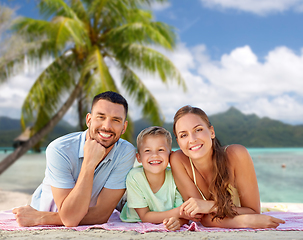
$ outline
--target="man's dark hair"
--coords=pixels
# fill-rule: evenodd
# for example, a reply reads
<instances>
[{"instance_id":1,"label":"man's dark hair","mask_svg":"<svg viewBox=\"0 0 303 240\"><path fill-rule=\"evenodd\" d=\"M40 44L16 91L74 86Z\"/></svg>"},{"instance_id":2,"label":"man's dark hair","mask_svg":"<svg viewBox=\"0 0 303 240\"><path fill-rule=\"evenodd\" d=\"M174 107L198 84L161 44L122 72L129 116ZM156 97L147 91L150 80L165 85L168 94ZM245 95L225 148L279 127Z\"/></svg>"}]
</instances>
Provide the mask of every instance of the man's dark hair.
<instances>
[{"instance_id":1,"label":"man's dark hair","mask_svg":"<svg viewBox=\"0 0 303 240\"><path fill-rule=\"evenodd\" d=\"M126 100L123 96L118 93L111 91L108 91L101 93L95 96L92 103L92 107L90 108L93 108L94 104L98 101L102 99L105 100L109 101L116 104L120 104L123 105L125 112L125 118L127 117L128 109L128 104Z\"/></svg>"}]
</instances>

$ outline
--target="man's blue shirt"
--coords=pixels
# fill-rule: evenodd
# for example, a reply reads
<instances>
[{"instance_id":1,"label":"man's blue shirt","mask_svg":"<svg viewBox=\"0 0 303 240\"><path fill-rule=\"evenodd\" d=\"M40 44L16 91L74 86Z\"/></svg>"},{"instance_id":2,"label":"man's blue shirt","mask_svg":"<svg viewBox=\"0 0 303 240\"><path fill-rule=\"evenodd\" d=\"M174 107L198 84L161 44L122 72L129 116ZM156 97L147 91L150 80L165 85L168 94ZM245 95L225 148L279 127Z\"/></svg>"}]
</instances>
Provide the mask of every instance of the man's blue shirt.
<instances>
[{"instance_id":1,"label":"man's blue shirt","mask_svg":"<svg viewBox=\"0 0 303 240\"><path fill-rule=\"evenodd\" d=\"M57 208L54 202L51 190L51 186L64 189L72 189L76 184L82 165L84 154L84 147L87 131L72 133L59 138L50 143L46 150L46 158L47 162L46 166L45 177L42 184L37 188L33 195L31 206L36 209L42 211L57 211ZM103 187L110 189L125 189L126 187L125 181L128 172L133 166L135 158L135 149L132 144L120 138L114 145L112 149L101 163L95 169L93 185L90 207L95 206L99 194Z\"/></svg>"}]
</instances>

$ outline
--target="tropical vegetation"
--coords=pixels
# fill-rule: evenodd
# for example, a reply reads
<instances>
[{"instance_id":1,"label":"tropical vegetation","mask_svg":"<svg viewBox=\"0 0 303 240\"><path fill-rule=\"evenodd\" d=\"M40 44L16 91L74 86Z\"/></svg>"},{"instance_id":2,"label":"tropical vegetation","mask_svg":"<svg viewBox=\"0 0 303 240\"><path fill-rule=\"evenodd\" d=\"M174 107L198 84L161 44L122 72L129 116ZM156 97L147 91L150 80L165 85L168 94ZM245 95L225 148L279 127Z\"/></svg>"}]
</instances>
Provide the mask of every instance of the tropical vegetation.
<instances>
[{"instance_id":1,"label":"tropical vegetation","mask_svg":"<svg viewBox=\"0 0 303 240\"><path fill-rule=\"evenodd\" d=\"M138 74L139 71L158 76L163 83L167 84L171 81L175 81L185 89L185 82L177 69L167 57L154 48L159 46L165 49L174 50L176 36L173 28L162 22L154 21L152 13L148 8L154 2L162 3L166 0L39 0L38 5L40 12L46 20L23 18L18 19L13 27L14 32L20 36L27 44L22 51L18 51L12 55L2 54L0 61L0 79L7 80L13 75L22 71L24 64L34 64L46 58L53 58L52 62L38 77L31 88L22 106L21 122L24 129L28 124L32 125L32 136L22 149L16 149L15 156L11 156L11 161L38 143L60 120L76 100L79 125L83 130L85 126L85 116L90 107L91 98L98 93L109 90L126 93L142 110L142 115L155 124L163 124L163 117L159 105ZM114 78L113 69L120 73L120 78ZM125 138L131 139L131 132L127 131Z\"/></svg>"}]
</instances>

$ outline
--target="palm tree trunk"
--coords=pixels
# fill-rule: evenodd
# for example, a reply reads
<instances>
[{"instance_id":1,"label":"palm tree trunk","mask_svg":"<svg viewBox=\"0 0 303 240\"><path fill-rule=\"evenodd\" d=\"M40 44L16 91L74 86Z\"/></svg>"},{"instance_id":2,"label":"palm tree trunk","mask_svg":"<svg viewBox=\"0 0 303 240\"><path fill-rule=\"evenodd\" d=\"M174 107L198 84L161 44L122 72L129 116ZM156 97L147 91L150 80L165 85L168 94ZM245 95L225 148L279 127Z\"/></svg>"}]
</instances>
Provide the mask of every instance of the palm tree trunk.
<instances>
[{"instance_id":1,"label":"palm tree trunk","mask_svg":"<svg viewBox=\"0 0 303 240\"><path fill-rule=\"evenodd\" d=\"M14 152L9 155L0 162L0 175L19 158L35 145L46 135L51 131L54 127L62 118L71 106L78 95L81 89L81 85L80 82L79 82L67 100L59 110L47 124L42 128L23 144L17 148L16 148Z\"/></svg>"}]
</instances>

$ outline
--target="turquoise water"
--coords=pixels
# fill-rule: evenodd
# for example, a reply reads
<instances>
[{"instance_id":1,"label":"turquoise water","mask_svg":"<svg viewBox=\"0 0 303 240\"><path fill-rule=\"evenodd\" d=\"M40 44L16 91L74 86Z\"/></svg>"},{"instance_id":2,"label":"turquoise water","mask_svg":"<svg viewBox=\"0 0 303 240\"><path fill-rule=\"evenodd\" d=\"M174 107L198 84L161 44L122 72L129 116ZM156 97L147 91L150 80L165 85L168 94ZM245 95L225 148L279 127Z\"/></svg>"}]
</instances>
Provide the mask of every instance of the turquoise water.
<instances>
[{"instance_id":1,"label":"turquoise water","mask_svg":"<svg viewBox=\"0 0 303 240\"><path fill-rule=\"evenodd\" d=\"M263 149L248 149L252 157L254 164L258 181L261 201L266 202L298 202L303 203L303 148L268 148Z\"/></svg>"},{"instance_id":2,"label":"turquoise water","mask_svg":"<svg viewBox=\"0 0 303 240\"><path fill-rule=\"evenodd\" d=\"M252 157L254 164L258 181L261 200L263 202L292 202L303 203L303 148L252 148L248 150ZM41 182L43 178L45 169L45 152L40 153L28 153L23 156L6 171L0 176L0 189L4 190L25 192L31 194ZM0 150L0 161L12 151L5 152ZM286 165L283 169L282 165Z\"/></svg>"}]
</instances>

